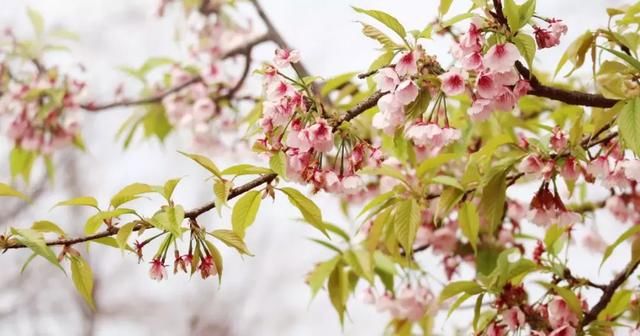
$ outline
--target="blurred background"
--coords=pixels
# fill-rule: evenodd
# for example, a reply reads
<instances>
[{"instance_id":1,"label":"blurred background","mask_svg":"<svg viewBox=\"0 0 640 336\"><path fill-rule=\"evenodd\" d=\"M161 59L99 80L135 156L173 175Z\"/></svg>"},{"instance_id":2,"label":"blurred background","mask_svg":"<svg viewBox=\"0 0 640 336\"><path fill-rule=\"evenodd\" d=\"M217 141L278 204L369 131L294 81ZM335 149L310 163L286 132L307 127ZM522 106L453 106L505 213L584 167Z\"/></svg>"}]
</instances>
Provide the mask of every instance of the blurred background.
<instances>
[{"instance_id":1,"label":"blurred background","mask_svg":"<svg viewBox=\"0 0 640 336\"><path fill-rule=\"evenodd\" d=\"M303 279L315 263L326 259L329 253L306 239L316 234L293 219L298 215L284 200L272 204L265 202L259 212L258 219L247 235L247 242L255 257L241 258L225 248L225 275L220 287L216 281L170 275L169 280L158 283L148 279L148 264L138 265L134 256L122 256L116 250L93 247L88 259L94 269L97 311L89 311L73 288L69 277L38 259L21 275L19 269L29 255L29 251L12 251L0 256L0 335L340 335L381 335L387 317L377 313L374 308L352 300L349 317L342 329L325 293L320 293L313 301ZM116 131L132 110L122 108L83 116L82 126L88 152L64 151L57 156L57 179L52 185L43 176L45 172L36 169L29 190L35 202L28 207L4 200L0 204L0 232L11 226L28 227L34 220L49 219L79 234L89 213L81 209L59 208L48 210L59 200L91 194L104 203L123 186L133 182L159 184L170 178L183 177L174 197L188 209L213 197L204 171L178 154L176 150L191 150L191 144L187 137L174 132L163 145L156 140L135 142L126 152L115 138ZM179 8L173 6L162 19L155 16L158 0L96 0L74 1L52 0L4 0L0 12L0 28L10 27L19 36L28 37L32 30L25 11L28 6L42 13L48 27L63 27L80 35L80 40L70 46L73 52L52 60L61 64L81 62L85 67L90 96L99 101L110 101L117 85L124 84L126 96L135 96L139 87L116 68L123 65L138 66L151 56L186 57L176 40L176 28L186 25ZM436 17L438 0L361 0L357 1L263 0L262 5L289 44L301 52L303 61L313 75L328 77L345 72L364 70L378 54L375 43L363 36L356 20L363 20L349 6L380 9L393 14L409 29L421 29ZM606 25L606 7L623 4L624 1L538 0L538 11L541 15L565 20L570 28L560 47L538 52L537 68L554 69L563 49L584 30ZM599 273L592 255L578 249L571 249L577 274L605 281L625 262L628 250L619 249ZM320 193L316 199L328 220L354 232L360 223L343 216L337 201ZM604 212L597 217L601 233L609 243L625 229ZM208 153L219 166L224 167L247 159L222 153ZM263 44L254 50L254 59L270 60L273 54L274 44ZM425 45L427 52L447 57L448 45L430 41ZM527 202L532 188L519 186L510 191L512 196ZM212 213L204 217L213 225L229 226L229 210L221 219ZM256 31L263 28L252 7L241 5L247 16L255 18ZM468 6L467 1L456 0L450 13L463 13ZM0 167L0 181L10 181L8 166L4 158ZM0 157L6 158L10 145L6 138L0 138ZM152 212L155 203L142 200L137 206ZM448 320L449 325L465 325L463 320ZM593 196L606 195L605 191L595 190ZM437 329L440 334L450 334L446 329ZM422 255L427 264L429 255Z\"/></svg>"}]
</instances>

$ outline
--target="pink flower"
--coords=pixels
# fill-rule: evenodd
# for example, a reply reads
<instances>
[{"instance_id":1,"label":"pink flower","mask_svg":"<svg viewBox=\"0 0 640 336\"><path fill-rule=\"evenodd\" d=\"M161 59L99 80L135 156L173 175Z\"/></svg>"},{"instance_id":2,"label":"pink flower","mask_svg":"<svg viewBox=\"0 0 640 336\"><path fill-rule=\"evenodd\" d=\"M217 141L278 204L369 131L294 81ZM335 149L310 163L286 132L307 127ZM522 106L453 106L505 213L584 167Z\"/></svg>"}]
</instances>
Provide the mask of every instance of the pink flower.
<instances>
[{"instance_id":1,"label":"pink flower","mask_svg":"<svg viewBox=\"0 0 640 336\"><path fill-rule=\"evenodd\" d=\"M493 111L494 107L492 101L488 99L475 99L472 105L467 112L470 117L472 121L482 121L488 119Z\"/></svg>"},{"instance_id":2,"label":"pink flower","mask_svg":"<svg viewBox=\"0 0 640 336\"><path fill-rule=\"evenodd\" d=\"M201 275L202 279L205 279L210 276L215 276L218 272L216 265L215 265L211 256L206 256L203 260L202 258L199 268Z\"/></svg>"},{"instance_id":3,"label":"pink flower","mask_svg":"<svg viewBox=\"0 0 640 336\"><path fill-rule=\"evenodd\" d=\"M574 181L578 179L580 175L580 167L574 157L569 157L564 163L560 172L560 173L565 179L570 181Z\"/></svg>"},{"instance_id":4,"label":"pink flower","mask_svg":"<svg viewBox=\"0 0 640 336\"><path fill-rule=\"evenodd\" d=\"M613 215L616 219L623 223L628 221L631 216L631 212L626 203L622 197L616 195L608 198L605 204L605 206Z\"/></svg>"},{"instance_id":5,"label":"pink flower","mask_svg":"<svg viewBox=\"0 0 640 336\"><path fill-rule=\"evenodd\" d=\"M392 134L399 125L401 125L404 120L404 109L403 105L396 101L393 95L388 94L379 99L377 104L380 112L375 115L372 121L372 127L383 130L386 134Z\"/></svg>"},{"instance_id":6,"label":"pink flower","mask_svg":"<svg viewBox=\"0 0 640 336\"><path fill-rule=\"evenodd\" d=\"M307 152L312 148L312 144L310 139L309 130L307 129L297 129L293 127L290 127L287 137L286 143L287 147L296 148L303 152Z\"/></svg>"},{"instance_id":7,"label":"pink flower","mask_svg":"<svg viewBox=\"0 0 640 336\"><path fill-rule=\"evenodd\" d=\"M276 100L281 98L286 97L292 96L295 92L293 86L283 81L278 81L273 83L266 88L267 94L267 99L272 100Z\"/></svg>"},{"instance_id":8,"label":"pink flower","mask_svg":"<svg viewBox=\"0 0 640 336\"><path fill-rule=\"evenodd\" d=\"M398 75L394 69L389 67L380 69L374 77L377 87L381 92L393 92L397 86L400 82Z\"/></svg>"},{"instance_id":9,"label":"pink flower","mask_svg":"<svg viewBox=\"0 0 640 336\"><path fill-rule=\"evenodd\" d=\"M410 75L415 75L417 72L417 58L418 56L416 51L403 53L399 60L395 66L396 73L400 76Z\"/></svg>"},{"instance_id":10,"label":"pink flower","mask_svg":"<svg viewBox=\"0 0 640 336\"><path fill-rule=\"evenodd\" d=\"M509 70L513 67L515 62L520 58L520 54L517 48L514 44L510 43L506 43L504 44L497 44L492 47L487 53L484 58L484 65L493 71L498 72L503 72Z\"/></svg>"},{"instance_id":11,"label":"pink flower","mask_svg":"<svg viewBox=\"0 0 640 336\"><path fill-rule=\"evenodd\" d=\"M296 50L280 49L276 49L275 54L274 62L277 67L282 68L289 66L291 64L299 62L300 58L300 53Z\"/></svg>"},{"instance_id":12,"label":"pink flower","mask_svg":"<svg viewBox=\"0 0 640 336\"><path fill-rule=\"evenodd\" d=\"M518 221L519 221L525 218L526 216L527 211L524 205L523 206L520 202L514 201L509 201L508 204L507 213L507 217L513 220Z\"/></svg>"},{"instance_id":13,"label":"pink flower","mask_svg":"<svg viewBox=\"0 0 640 336\"><path fill-rule=\"evenodd\" d=\"M513 90L514 95L519 99L520 98L528 94L528 92L532 90L532 88L528 80L518 80Z\"/></svg>"},{"instance_id":14,"label":"pink flower","mask_svg":"<svg viewBox=\"0 0 640 336\"><path fill-rule=\"evenodd\" d=\"M582 242L585 247L589 250L595 253L603 253L607 246L607 243L603 239L599 232L592 228L587 231L587 232L583 238Z\"/></svg>"},{"instance_id":15,"label":"pink flower","mask_svg":"<svg viewBox=\"0 0 640 336\"><path fill-rule=\"evenodd\" d=\"M480 52L482 49L482 42L483 44L482 34L481 30L473 23L471 23L468 30L462 37L459 44L459 48L463 54L460 56L465 56L474 53Z\"/></svg>"},{"instance_id":16,"label":"pink flower","mask_svg":"<svg viewBox=\"0 0 640 336\"><path fill-rule=\"evenodd\" d=\"M540 157L536 154L530 154L522 160L518 166L518 170L523 173L528 174L540 174L544 165L544 163Z\"/></svg>"},{"instance_id":17,"label":"pink flower","mask_svg":"<svg viewBox=\"0 0 640 336\"><path fill-rule=\"evenodd\" d=\"M568 304L561 296L556 296L548 303L547 308L549 318L549 322L552 328L559 328L566 325L576 325L578 321L577 316L571 310Z\"/></svg>"},{"instance_id":18,"label":"pink flower","mask_svg":"<svg viewBox=\"0 0 640 336\"><path fill-rule=\"evenodd\" d=\"M568 31L568 26L561 21L563 20L551 19L549 23L550 31L551 29L552 33L559 37L562 35L565 35Z\"/></svg>"},{"instance_id":19,"label":"pink flower","mask_svg":"<svg viewBox=\"0 0 640 336\"><path fill-rule=\"evenodd\" d=\"M430 123L429 124L419 123L411 126L407 129L406 133L406 137L411 140L415 144L419 146L426 146L430 144L436 146L440 146L443 141L443 131L438 125Z\"/></svg>"},{"instance_id":20,"label":"pink flower","mask_svg":"<svg viewBox=\"0 0 640 336\"><path fill-rule=\"evenodd\" d=\"M333 147L333 143L332 128L328 125L327 121L323 119L319 119L316 123L308 127L308 134L309 140L311 145L316 151L325 153L330 151Z\"/></svg>"},{"instance_id":21,"label":"pink flower","mask_svg":"<svg viewBox=\"0 0 640 336\"><path fill-rule=\"evenodd\" d=\"M450 226L446 226L438 229L434 231L431 237L431 244L436 254L448 254L454 252L457 246L457 241L455 229Z\"/></svg>"},{"instance_id":22,"label":"pink flower","mask_svg":"<svg viewBox=\"0 0 640 336\"><path fill-rule=\"evenodd\" d=\"M603 156L599 156L588 164L586 169L589 174L595 177L599 178L603 178L609 174L609 165L607 157Z\"/></svg>"},{"instance_id":23,"label":"pink flower","mask_svg":"<svg viewBox=\"0 0 640 336\"><path fill-rule=\"evenodd\" d=\"M214 116L215 112L215 107L214 103L211 99L207 97L203 97L195 101L193 107L193 116L196 121L206 121L210 118Z\"/></svg>"},{"instance_id":24,"label":"pink flower","mask_svg":"<svg viewBox=\"0 0 640 336\"><path fill-rule=\"evenodd\" d=\"M483 62L481 53L477 52L475 52L468 55L464 56L461 63L464 70L473 71L478 71L483 68Z\"/></svg>"},{"instance_id":25,"label":"pink flower","mask_svg":"<svg viewBox=\"0 0 640 336\"><path fill-rule=\"evenodd\" d=\"M582 217L577 213L569 211L560 211L560 212L556 214L556 220L559 226L569 226L578 223L582 220Z\"/></svg>"},{"instance_id":26,"label":"pink flower","mask_svg":"<svg viewBox=\"0 0 640 336\"><path fill-rule=\"evenodd\" d=\"M167 273L165 268L166 264L165 266L162 261L158 258L154 258L150 263L152 265L149 272L149 275L152 280L160 281L167 278Z\"/></svg>"},{"instance_id":27,"label":"pink flower","mask_svg":"<svg viewBox=\"0 0 640 336\"><path fill-rule=\"evenodd\" d=\"M402 319L407 319L411 321L419 321L425 314L429 305L433 302L434 296L430 290L423 286L417 286L413 287L407 286L400 290L396 298L396 302L397 312L394 317Z\"/></svg>"},{"instance_id":28,"label":"pink flower","mask_svg":"<svg viewBox=\"0 0 640 336\"><path fill-rule=\"evenodd\" d=\"M494 80L493 74L487 73L482 73L478 75L476 82L476 88L479 96L483 98L490 99L497 95L500 88Z\"/></svg>"},{"instance_id":29,"label":"pink flower","mask_svg":"<svg viewBox=\"0 0 640 336\"><path fill-rule=\"evenodd\" d=\"M374 295L373 290L371 287L369 287L365 289L362 294L362 301L366 304L375 304L376 300Z\"/></svg>"},{"instance_id":30,"label":"pink flower","mask_svg":"<svg viewBox=\"0 0 640 336\"><path fill-rule=\"evenodd\" d=\"M608 188L612 188L616 187L621 188L626 188L630 186L630 182L625 175L625 171L621 164L619 164L610 172L608 176L606 176L602 184Z\"/></svg>"},{"instance_id":31,"label":"pink flower","mask_svg":"<svg viewBox=\"0 0 640 336\"><path fill-rule=\"evenodd\" d=\"M494 105L497 110L504 111L508 111L512 110L515 106L516 102L516 98L510 89L506 87L502 87L499 91L497 95L495 96Z\"/></svg>"},{"instance_id":32,"label":"pink flower","mask_svg":"<svg viewBox=\"0 0 640 336\"><path fill-rule=\"evenodd\" d=\"M325 190L326 191L332 193L338 193L342 192L342 184L337 174L333 171L325 171L322 176L323 186Z\"/></svg>"},{"instance_id":33,"label":"pink flower","mask_svg":"<svg viewBox=\"0 0 640 336\"><path fill-rule=\"evenodd\" d=\"M264 103L264 110L263 114L262 123L271 125L274 127L283 126L287 124L295 111L287 103L284 99L277 102L268 101Z\"/></svg>"},{"instance_id":34,"label":"pink flower","mask_svg":"<svg viewBox=\"0 0 640 336\"><path fill-rule=\"evenodd\" d=\"M487 327L486 331L486 335L489 336L505 336L507 335L507 331L505 331L504 327L494 322Z\"/></svg>"},{"instance_id":35,"label":"pink flower","mask_svg":"<svg viewBox=\"0 0 640 336\"><path fill-rule=\"evenodd\" d=\"M361 177L357 175L352 175L350 176L344 177L341 182L342 186L342 192L347 195L352 195L362 191L365 185Z\"/></svg>"},{"instance_id":36,"label":"pink flower","mask_svg":"<svg viewBox=\"0 0 640 336\"><path fill-rule=\"evenodd\" d=\"M524 314L519 307L515 306L507 310L502 313L503 322L504 322L512 332L523 326L525 322L525 318Z\"/></svg>"},{"instance_id":37,"label":"pink flower","mask_svg":"<svg viewBox=\"0 0 640 336\"><path fill-rule=\"evenodd\" d=\"M637 182L640 182L640 160L634 159L630 160L626 160L621 163L622 167L623 167L625 176L629 179L633 180Z\"/></svg>"},{"instance_id":38,"label":"pink flower","mask_svg":"<svg viewBox=\"0 0 640 336\"><path fill-rule=\"evenodd\" d=\"M548 336L573 336L577 335L575 330L572 326L568 325L564 325L552 331Z\"/></svg>"},{"instance_id":39,"label":"pink flower","mask_svg":"<svg viewBox=\"0 0 640 336\"><path fill-rule=\"evenodd\" d=\"M395 101L403 105L407 105L415 100L418 94L418 87L410 80L405 80L399 84L397 88L393 94Z\"/></svg>"},{"instance_id":40,"label":"pink flower","mask_svg":"<svg viewBox=\"0 0 640 336\"><path fill-rule=\"evenodd\" d=\"M553 129L553 133L550 139L550 144L553 149L558 153L565 149L568 143L568 138L566 134L561 130L557 127Z\"/></svg>"},{"instance_id":41,"label":"pink flower","mask_svg":"<svg viewBox=\"0 0 640 336\"><path fill-rule=\"evenodd\" d=\"M498 72L493 72L494 80L498 85L507 86L514 86L520 79L519 73L517 71L513 66L507 70Z\"/></svg>"},{"instance_id":42,"label":"pink flower","mask_svg":"<svg viewBox=\"0 0 640 336\"><path fill-rule=\"evenodd\" d=\"M549 30L541 27L534 26L534 31L535 39L540 50L541 49L550 48L556 46L561 42L558 36L554 34Z\"/></svg>"},{"instance_id":43,"label":"pink flower","mask_svg":"<svg viewBox=\"0 0 640 336\"><path fill-rule=\"evenodd\" d=\"M441 90L448 96L455 96L460 94L464 92L465 88L466 73L454 68L443 74L439 76L442 83L441 86Z\"/></svg>"}]
</instances>

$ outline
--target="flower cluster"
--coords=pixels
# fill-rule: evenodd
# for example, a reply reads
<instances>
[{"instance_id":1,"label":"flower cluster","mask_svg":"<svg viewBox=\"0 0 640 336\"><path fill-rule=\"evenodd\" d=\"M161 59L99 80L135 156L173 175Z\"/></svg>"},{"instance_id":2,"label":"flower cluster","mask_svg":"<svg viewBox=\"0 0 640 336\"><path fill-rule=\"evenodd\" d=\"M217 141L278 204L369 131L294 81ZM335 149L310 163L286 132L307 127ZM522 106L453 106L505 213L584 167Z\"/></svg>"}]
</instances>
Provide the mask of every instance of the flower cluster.
<instances>
[{"instance_id":1,"label":"flower cluster","mask_svg":"<svg viewBox=\"0 0 640 336\"><path fill-rule=\"evenodd\" d=\"M389 312L394 319L403 320L418 321L427 313L435 307L435 298L432 292L425 286L419 284L417 285L404 285L395 295L388 291L381 295L376 295L372 288L367 288L364 293L364 302L370 304L375 304L378 311L383 312Z\"/></svg>"},{"instance_id":2,"label":"flower cluster","mask_svg":"<svg viewBox=\"0 0 640 336\"><path fill-rule=\"evenodd\" d=\"M312 184L316 190L345 195L352 195L362 192L365 187L365 182L356 172L366 166L379 166L382 160L381 150L366 142L355 139L351 141L341 138L340 145L336 149L333 128L330 123L319 111L318 105L305 91L304 85L280 72L300 60L299 51L278 49L275 54L274 62L275 66L267 65L263 71L264 76L263 89L265 98L263 114L260 123L264 132L264 138L258 140L258 145L272 156L281 151L285 153L287 178L299 182Z\"/></svg>"},{"instance_id":3,"label":"flower cluster","mask_svg":"<svg viewBox=\"0 0 640 336\"><path fill-rule=\"evenodd\" d=\"M198 260L193 255L191 252L185 255L180 255L176 249L175 256L173 273L175 274L179 272L189 273L188 268L199 271L202 279L217 275L218 274L218 270L212 256L208 254ZM149 275L152 280L161 281L168 278L166 268L167 266L164 262L165 257L154 257L150 263L151 267L149 271Z\"/></svg>"},{"instance_id":4,"label":"flower cluster","mask_svg":"<svg viewBox=\"0 0 640 336\"><path fill-rule=\"evenodd\" d=\"M452 53L460 68L453 68L440 76L442 91L448 96L455 96L466 92L468 81L473 80L473 85L469 86L474 89L472 93L473 103L468 113L473 120L486 120L493 111L512 111L519 97L524 95L531 89L528 81L522 80L513 64L521 57L518 47L511 43L499 43L492 46L484 55L482 54L485 43L482 30L473 23L461 39L453 48Z\"/></svg>"},{"instance_id":5,"label":"flower cluster","mask_svg":"<svg viewBox=\"0 0 640 336\"><path fill-rule=\"evenodd\" d=\"M537 44L540 49L549 48L559 45L561 36L567 34L568 28L561 20L553 19L544 20L548 23L548 28L543 28L538 26L534 26L534 33Z\"/></svg>"},{"instance_id":6,"label":"flower cluster","mask_svg":"<svg viewBox=\"0 0 640 336\"><path fill-rule=\"evenodd\" d=\"M17 147L47 155L72 143L79 133L78 114L85 90L85 83L66 76L59 75L54 72L38 74L32 81L26 82L9 81L6 92L0 97L0 118L8 124L7 134ZM0 73L9 69L3 65L0 65Z\"/></svg>"}]
</instances>

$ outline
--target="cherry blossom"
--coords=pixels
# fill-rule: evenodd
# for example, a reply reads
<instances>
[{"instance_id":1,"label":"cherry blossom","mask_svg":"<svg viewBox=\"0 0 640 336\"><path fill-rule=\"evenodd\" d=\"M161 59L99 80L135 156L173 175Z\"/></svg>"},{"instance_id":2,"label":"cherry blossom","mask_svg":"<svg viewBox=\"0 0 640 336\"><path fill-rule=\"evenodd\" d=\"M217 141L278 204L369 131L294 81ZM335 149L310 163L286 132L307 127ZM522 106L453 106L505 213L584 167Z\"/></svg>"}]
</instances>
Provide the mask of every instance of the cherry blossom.
<instances>
[{"instance_id":1,"label":"cherry blossom","mask_svg":"<svg viewBox=\"0 0 640 336\"><path fill-rule=\"evenodd\" d=\"M300 62L300 53L296 50L280 49L276 49L275 53L274 62L275 65L280 68L284 68L292 64Z\"/></svg>"},{"instance_id":2,"label":"cherry blossom","mask_svg":"<svg viewBox=\"0 0 640 336\"><path fill-rule=\"evenodd\" d=\"M152 280L161 281L167 278L166 265L158 258L154 258L150 263L152 265L149 272L149 275Z\"/></svg>"}]
</instances>

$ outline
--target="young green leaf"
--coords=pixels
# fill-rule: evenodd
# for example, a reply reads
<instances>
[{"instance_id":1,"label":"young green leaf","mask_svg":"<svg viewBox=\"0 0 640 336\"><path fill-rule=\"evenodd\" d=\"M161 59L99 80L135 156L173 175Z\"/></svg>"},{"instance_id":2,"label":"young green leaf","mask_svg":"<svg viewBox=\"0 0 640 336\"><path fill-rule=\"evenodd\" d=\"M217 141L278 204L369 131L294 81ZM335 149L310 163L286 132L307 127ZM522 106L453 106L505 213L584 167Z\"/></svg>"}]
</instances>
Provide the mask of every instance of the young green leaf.
<instances>
[{"instance_id":1,"label":"young green leaf","mask_svg":"<svg viewBox=\"0 0 640 336\"><path fill-rule=\"evenodd\" d=\"M243 195L235 204L232 211L232 228L235 233L243 239L247 228L254 222L262 200L261 193L255 190L252 190Z\"/></svg>"},{"instance_id":2,"label":"young green leaf","mask_svg":"<svg viewBox=\"0 0 640 336\"><path fill-rule=\"evenodd\" d=\"M384 12L376 10L367 10L356 7L352 8L357 12L365 14L377 20L395 32L403 39L407 36L406 30L402 24L398 20L392 16Z\"/></svg>"},{"instance_id":3,"label":"young green leaf","mask_svg":"<svg viewBox=\"0 0 640 336\"><path fill-rule=\"evenodd\" d=\"M0 183L0 196L15 197L20 198L26 201L29 201L29 198L25 195L14 189L10 186L6 184L2 183Z\"/></svg>"},{"instance_id":4,"label":"young green leaf","mask_svg":"<svg viewBox=\"0 0 640 336\"><path fill-rule=\"evenodd\" d=\"M279 189L287 195L289 200L291 204L298 208L302 215L304 219L327 236L326 230L324 227L324 223L322 219L322 215L320 210L316 204L311 200L305 196L299 191L295 189L288 187Z\"/></svg>"},{"instance_id":5,"label":"young green leaf","mask_svg":"<svg viewBox=\"0 0 640 336\"><path fill-rule=\"evenodd\" d=\"M269 163L270 168L281 177L286 178L286 157L284 153L284 152L279 151L270 158Z\"/></svg>"},{"instance_id":6,"label":"young green leaf","mask_svg":"<svg viewBox=\"0 0 640 336\"><path fill-rule=\"evenodd\" d=\"M618 124L620 133L625 145L633 151L636 155L640 155L640 97L637 97L625 102L618 118Z\"/></svg>"},{"instance_id":7,"label":"young green leaf","mask_svg":"<svg viewBox=\"0 0 640 336\"><path fill-rule=\"evenodd\" d=\"M28 6L27 11L27 12L29 19L36 34L37 35L39 36L43 34L45 26L43 17L42 16L39 12L29 7Z\"/></svg>"},{"instance_id":8,"label":"young green leaf","mask_svg":"<svg viewBox=\"0 0 640 336\"><path fill-rule=\"evenodd\" d=\"M467 238L475 251L477 251L478 233L479 235L480 224L479 217L476 206L471 202L467 201L462 204L459 210L459 219L460 227L463 233Z\"/></svg>"},{"instance_id":9,"label":"young green leaf","mask_svg":"<svg viewBox=\"0 0 640 336\"><path fill-rule=\"evenodd\" d=\"M611 255L618 246L631 237L636 234L640 232L640 226L636 225L633 226L618 237L618 239L612 244L607 247L604 252L603 257L601 261L600 268Z\"/></svg>"},{"instance_id":10,"label":"young green leaf","mask_svg":"<svg viewBox=\"0 0 640 336\"><path fill-rule=\"evenodd\" d=\"M221 175L234 175L236 176L249 175L270 174L275 172L268 168L258 167L253 165L247 164L240 164L224 169L221 173Z\"/></svg>"},{"instance_id":11,"label":"young green leaf","mask_svg":"<svg viewBox=\"0 0 640 336\"><path fill-rule=\"evenodd\" d=\"M79 256L72 256L70 260L71 264L72 279L75 286L80 295L83 297L92 310L96 309L93 297L93 274L91 269L87 262L83 258Z\"/></svg>"},{"instance_id":12,"label":"young green leaf","mask_svg":"<svg viewBox=\"0 0 640 336\"><path fill-rule=\"evenodd\" d=\"M440 294L439 302L442 302L461 293L465 293L473 295L483 292L482 287L477 283L473 281L456 281L448 284L443 288Z\"/></svg>"},{"instance_id":13,"label":"young green leaf","mask_svg":"<svg viewBox=\"0 0 640 336\"><path fill-rule=\"evenodd\" d=\"M89 235L95 233L103 224L105 220L118 217L122 215L129 214L134 214L136 213L133 209L120 208L110 211L102 211L92 216L86 221L85 226L85 234Z\"/></svg>"},{"instance_id":14,"label":"young green leaf","mask_svg":"<svg viewBox=\"0 0 640 336\"><path fill-rule=\"evenodd\" d=\"M221 230L215 230L211 232L211 235L219 240L228 246L236 249L239 253L248 255L252 256L251 252L248 249L242 238L233 231L229 230L219 229Z\"/></svg>"},{"instance_id":15,"label":"young green leaf","mask_svg":"<svg viewBox=\"0 0 640 336\"><path fill-rule=\"evenodd\" d=\"M138 183L134 183L127 186L122 189L111 198L110 203L112 207L116 208L121 205L136 199L142 194L149 193L154 191L151 185L146 184Z\"/></svg>"},{"instance_id":16,"label":"young green leaf","mask_svg":"<svg viewBox=\"0 0 640 336\"><path fill-rule=\"evenodd\" d=\"M415 199L407 199L402 201L397 205L394 219L395 231L398 241L403 248L407 255L412 255L413 245L419 225L421 217L421 209Z\"/></svg>"},{"instance_id":17,"label":"young green leaf","mask_svg":"<svg viewBox=\"0 0 640 336\"><path fill-rule=\"evenodd\" d=\"M136 223L134 222L130 222L120 227L120 228L116 236L116 241L122 252L127 246L127 243L128 239L132 232L134 228Z\"/></svg>"},{"instance_id":18,"label":"young green leaf","mask_svg":"<svg viewBox=\"0 0 640 336\"><path fill-rule=\"evenodd\" d=\"M91 207L95 208L99 210L97 201L94 197L84 196L83 197L79 197L71 199L57 203L54 207L63 206L84 206Z\"/></svg>"},{"instance_id":19,"label":"young green leaf","mask_svg":"<svg viewBox=\"0 0 640 336\"><path fill-rule=\"evenodd\" d=\"M192 154L180 151L179 152L179 153L191 159L207 170L220 179L223 179L219 169L218 168L210 159L202 155L196 154Z\"/></svg>"},{"instance_id":20,"label":"young green leaf","mask_svg":"<svg viewBox=\"0 0 640 336\"><path fill-rule=\"evenodd\" d=\"M329 278L328 285L329 298L332 304L339 316L342 325L344 321L344 314L346 310L346 302L348 298L349 292L349 282L347 273L343 267L335 267L331 274Z\"/></svg>"},{"instance_id":21,"label":"young green leaf","mask_svg":"<svg viewBox=\"0 0 640 336\"><path fill-rule=\"evenodd\" d=\"M11 228L11 232L16 238L19 242L23 244L29 248L36 254L44 258L64 272L64 270L60 264L55 254L46 244L42 233L31 229L27 229Z\"/></svg>"},{"instance_id":22,"label":"young green leaf","mask_svg":"<svg viewBox=\"0 0 640 336\"><path fill-rule=\"evenodd\" d=\"M322 287L332 273L338 263L341 259L340 254L327 261L318 264L310 274L307 282L311 289L313 298Z\"/></svg>"},{"instance_id":23,"label":"young green leaf","mask_svg":"<svg viewBox=\"0 0 640 336\"><path fill-rule=\"evenodd\" d=\"M32 226L31 229L41 232L48 232L55 233L61 236L65 235L64 231L57 225L54 223L50 221L35 221Z\"/></svg>"},{"instance_id":24,"label":"young green leaf","mask_svg":"<svg viewBox=\"0 0 640 336\"><path fill-rule=\"evenodd\" d=\"M216 210L217 210L219 216L221 216L222 209L227 206L227 202L232 185L230 181L225 180L221 180L214 183L213 188L214 193L215 197Z\"/></svg>"}]
</instances>

